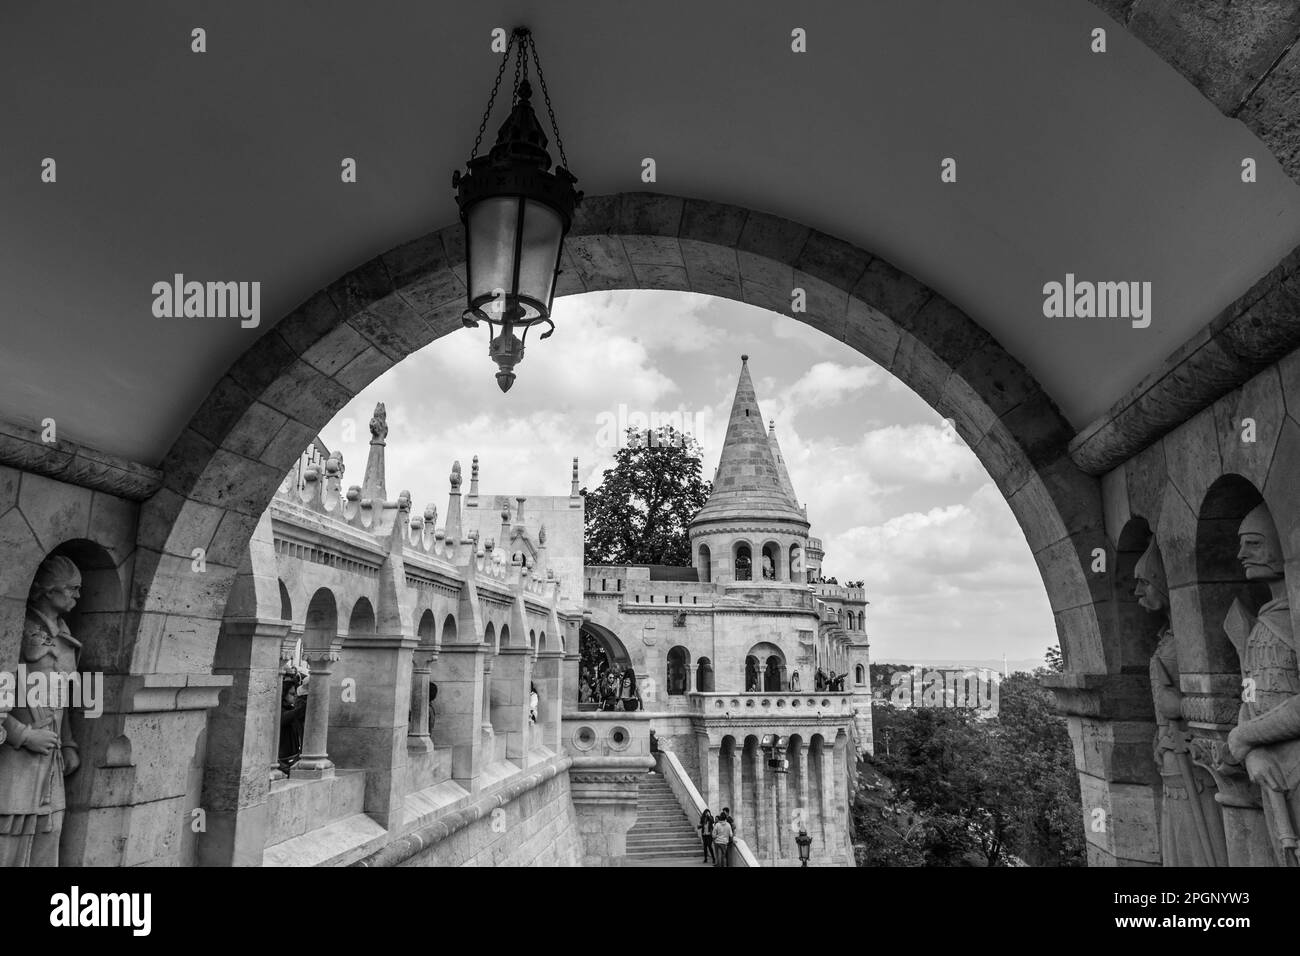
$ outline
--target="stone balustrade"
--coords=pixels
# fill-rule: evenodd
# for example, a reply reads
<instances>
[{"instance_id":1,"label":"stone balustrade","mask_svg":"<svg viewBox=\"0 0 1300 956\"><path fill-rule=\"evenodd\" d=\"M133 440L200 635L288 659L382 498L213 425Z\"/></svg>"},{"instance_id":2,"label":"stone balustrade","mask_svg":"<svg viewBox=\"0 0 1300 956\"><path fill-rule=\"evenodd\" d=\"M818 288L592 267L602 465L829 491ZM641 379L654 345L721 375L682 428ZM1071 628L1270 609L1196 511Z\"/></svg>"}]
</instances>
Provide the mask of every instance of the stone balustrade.
<instances>
[{"instance_id":1,"label":"stone balustrade","mask_svg":"<svg viewBox=\"0 0 1300 956\"><path fill-rule=\"evenodd\" d=\"M753 716L770 717L777 715L783 717L813 716L818 717L853 716L852 694L848 692L833 693L827 692L787 692L713 693L693 692L688 695L691 712L708 717L748 717Z\"/></svg>"}]
</instances>

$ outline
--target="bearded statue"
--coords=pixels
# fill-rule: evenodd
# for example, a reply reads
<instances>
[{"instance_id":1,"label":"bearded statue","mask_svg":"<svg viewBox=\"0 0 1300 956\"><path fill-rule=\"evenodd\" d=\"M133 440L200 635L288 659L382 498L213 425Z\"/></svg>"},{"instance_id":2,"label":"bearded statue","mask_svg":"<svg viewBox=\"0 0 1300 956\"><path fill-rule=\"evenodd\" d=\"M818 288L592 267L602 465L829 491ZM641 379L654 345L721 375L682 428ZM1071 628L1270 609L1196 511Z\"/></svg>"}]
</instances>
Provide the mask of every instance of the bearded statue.
<instances>
[{"instance_id":1,"label":"bearded statue","mask_svg":"<svg viewBox=\"0 0 1300 956\"><path fill-rule=\"evenodd\" d=\"M1161 619L1157 646L1148 667L1157 727L1153 752L1162 783L1161 847L1163 866L1227 866L1228 858L1221 810L1215 799L1216 789L1212 775L1205 769L1194 765L1191 755L1191 736L1181 715L1183 697L1180 688L1175 638L1169 623L1168 587L1162 559L1154 535L1135 568L1135 595L1141 608Z\"/></svg>"}]
</instances>

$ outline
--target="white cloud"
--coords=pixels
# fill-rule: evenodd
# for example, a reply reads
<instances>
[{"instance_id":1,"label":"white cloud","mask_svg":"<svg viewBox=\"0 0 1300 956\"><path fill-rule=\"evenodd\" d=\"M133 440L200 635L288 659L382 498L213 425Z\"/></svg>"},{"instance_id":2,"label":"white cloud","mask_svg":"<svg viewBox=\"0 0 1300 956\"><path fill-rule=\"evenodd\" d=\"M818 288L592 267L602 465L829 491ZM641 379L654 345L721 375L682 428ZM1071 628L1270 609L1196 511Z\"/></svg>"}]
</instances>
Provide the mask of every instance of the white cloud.
<instances>
[{"instance_id":1,"label":"white cloud","mask_svg":"<svg viewBox=\"0 0 1300 956\"><path fill-rule=\"evenodd\" d=\"M445 511L448 471L458 458L468 483L471 455L480 455L484 493L568 495L572 457L580 457L580 484L595 488L615 449L601 444L602 423L621 415L685 412L705 450L703 476L711 478L726 429L742 350L749 351L763 412L777 420L778 435L797 494L808 505L814 532L827 544L826 573L866 581L874 656L1037 656L1055 637L1050 610L1031 555L1009 509L971 452L910 389L813 328L772 316L783 335L775 341L753 308L692 295L617 293L567 297L557 302L557 333L544 342L530 336L515 388L504 396L496 384L483 329L458 331L395 367L349 404L323 432L326 443L346 454L345 484L361 483L368 449L368 423L375 401L386 401L390 430L386 450L389 496L409 489L418 508L430 501ZM350 419L350 441L341 440Z\"/></svg>"}]
</instances>

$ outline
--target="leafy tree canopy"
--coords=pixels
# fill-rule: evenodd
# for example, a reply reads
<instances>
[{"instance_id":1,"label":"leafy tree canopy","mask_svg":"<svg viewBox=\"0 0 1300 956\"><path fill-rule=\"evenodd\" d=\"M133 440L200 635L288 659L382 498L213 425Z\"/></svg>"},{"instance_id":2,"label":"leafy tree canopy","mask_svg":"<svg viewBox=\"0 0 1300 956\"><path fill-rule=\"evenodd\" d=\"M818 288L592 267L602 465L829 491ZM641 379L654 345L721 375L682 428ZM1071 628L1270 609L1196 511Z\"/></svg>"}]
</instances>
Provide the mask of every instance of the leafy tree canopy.
<instances>
[{"instance_id":1,"label":"leafy tree canopy","mask_svg":"<svg viewBox=\"0 0 1300 956\"><path fill-rule=\"evenodd\" d=\"M585 489L585 562L590 565L625 565L652 564L688 567L693 563L688 533L688 524L707 501L713 485L701 477L701 447L692 436L670 427L643 432L629 427L624 445L616 452L614 467L605 470L599 487L591 491Z\"/></svg>"}]
</instances>

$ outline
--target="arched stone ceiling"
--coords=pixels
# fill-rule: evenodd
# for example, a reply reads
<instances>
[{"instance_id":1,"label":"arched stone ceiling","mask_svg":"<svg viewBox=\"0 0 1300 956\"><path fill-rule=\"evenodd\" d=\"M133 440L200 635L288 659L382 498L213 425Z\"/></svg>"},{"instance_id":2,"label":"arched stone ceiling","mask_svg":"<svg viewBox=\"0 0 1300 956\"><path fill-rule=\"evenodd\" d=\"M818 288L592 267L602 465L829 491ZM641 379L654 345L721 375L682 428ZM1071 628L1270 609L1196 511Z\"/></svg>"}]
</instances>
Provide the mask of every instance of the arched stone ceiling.
<instances>
[{"instance_id":1,"label":"arched stone ceiling","mask_svg":"<svg viewBox=\"0 0 1300 956\"><path fill-rule=\"evenodd\" d=\"M801 222L885 257L952 300L1021 360L1078 428L1099 414L1300 242L1300 191L1259 141L1138 40L1085 0L923 0L794 6L770 0L703 4L677 0L641 5L586 2L518 3L488 1L476 4L234 3L195 9L157 2L67 7L4 5L0 14L0 306L0 418L29 425L54 416L62 436L152 465L158 463L221 374L256 338L309 294L378 252L456 220L449 173L467 157L498 61L487 48L490 28L524 22L534 28L570 159L588 195L647 189L738 204ZM1044 319L1041 286L1069 272L1081 278L1152 281L1155 319L1147 330L1120 320ZM179 272L194 280L260 280L262 326L244 331L235 319L154 319L151 286ZM58 184L41 184L39 163L47 155L58 160ZM1090 53L1089 31L1109 27L1109 52ZM1241 157L1259 160L1259 183L1240 183ZM339 161L358 159L359 183L339 182ZM958 183L940 184L939 160L958 160ZM208 53L190 53L189 30L207 29ZM808 53L790 53L790 29L808 30ZM658 183L642 184L640 162L657 161Z\"/></svg>"}]
</instances>

